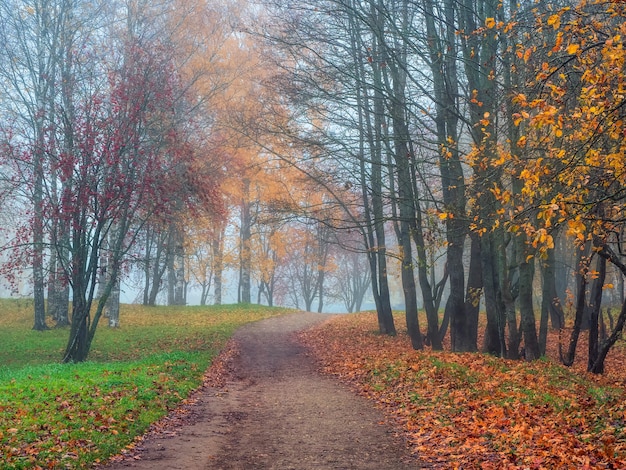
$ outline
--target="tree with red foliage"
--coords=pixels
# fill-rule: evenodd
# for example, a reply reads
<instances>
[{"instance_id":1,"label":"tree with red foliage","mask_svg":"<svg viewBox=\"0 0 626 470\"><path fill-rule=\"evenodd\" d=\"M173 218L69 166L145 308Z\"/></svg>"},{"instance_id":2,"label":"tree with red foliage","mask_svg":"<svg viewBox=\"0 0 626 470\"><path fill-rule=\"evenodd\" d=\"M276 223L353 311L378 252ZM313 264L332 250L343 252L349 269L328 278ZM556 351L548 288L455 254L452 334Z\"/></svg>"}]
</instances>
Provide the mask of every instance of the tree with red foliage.
<instances>
[{"instance_id":1,"label":"tree with red foliage","mask_svg":"<svg viewBox=\"0 0 626 470\"><path fill-rule=\"evenodd\" d=\"M123 62L119 70L110 72L108 93L95 93L76 115L74 152L61 154L58 164L65 189L53 216L67 219L71 234L70 243L71 263L66 269L73 296L71 332L63 358L63 362L78 362L86 359L106 303L118 279L125 255L132 246L142 226L152 217L172 210L174 200L190 197L198 181L191 177L194 153L180 129L180 85L171 60L171 51L156 42L148 44L130 40L125 49ZM95 292L100 267L106 256L108 270L106 280L94 310Z\"/></svg>"}]
</instances>

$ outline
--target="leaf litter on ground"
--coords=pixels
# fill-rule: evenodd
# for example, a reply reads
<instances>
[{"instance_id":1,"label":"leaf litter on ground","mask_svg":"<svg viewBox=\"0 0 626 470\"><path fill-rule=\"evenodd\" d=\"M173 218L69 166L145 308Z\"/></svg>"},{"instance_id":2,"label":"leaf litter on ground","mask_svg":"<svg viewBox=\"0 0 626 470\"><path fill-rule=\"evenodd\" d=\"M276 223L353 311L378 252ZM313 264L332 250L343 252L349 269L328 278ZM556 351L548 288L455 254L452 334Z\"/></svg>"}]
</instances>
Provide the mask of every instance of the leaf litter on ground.
<instances>
[{"instance_id":1,"label":"leaf litter on ground","mask_svg":"<svg viewBox=\"0 0 626 470\"><path fill-rule=\"evenodd\" d=\"M408 336L404 332L392 337L378 334L375 312L340 316L300 335L325 372L338 377L383 408L402 432L412 450L426 468L532 469L572 468L607 469L626 468L626 371L623 367L626 356L623 349L617 348L607 361L608 374L597 376L584 372L585 343L580 344L576 366L569 369L557 363L557 333L551 333L548 358L533 362L505 360L481 353L458 353L412 350Z\"/></svg>"},{"instance_id":2,"label":"leaf litter on ground","mask_svg":"<svg viewBox=\"0 0 626 470\"><path fill-rule=\"evenodd\" d=\"M120 328L99 327L89 361L81 364L60 364L61 353L68 334L67 329L53 329L43 332L32 332L32 302L24 304L0 299L0 424L0 469L88 468L135 446L139 437L152 427L158 432L161 418L187 400L203 381L206 369L239 325L290 312L286 309L252 306L186 307L145 307L134 305L122 305Z\"/></svg>"}]
</instances>

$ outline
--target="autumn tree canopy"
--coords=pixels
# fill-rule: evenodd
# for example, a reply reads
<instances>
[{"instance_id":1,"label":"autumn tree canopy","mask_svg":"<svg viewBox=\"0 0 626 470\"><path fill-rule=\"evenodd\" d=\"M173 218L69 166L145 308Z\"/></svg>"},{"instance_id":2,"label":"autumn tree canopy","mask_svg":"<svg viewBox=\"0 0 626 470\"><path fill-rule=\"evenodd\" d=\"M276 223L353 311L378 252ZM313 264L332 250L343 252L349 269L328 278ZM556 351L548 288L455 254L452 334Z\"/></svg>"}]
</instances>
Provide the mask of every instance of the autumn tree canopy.
<instances>
[{"instance_id":1,"label":"autumn tree canopy","mask_svg":"<svg viewBox=\"0 0 626 470\"><path fill-rule=\"evenodd\" d=\"M143 303L186 304L195 288L202 303L225 301L279 303L319 311L342 302L349 311L371 300L377 311L380 333L396 334L392 308L403 308L412 347L441 349L447 334L454 352L483 350L502 357L536 359L545 354L549 328L562 329L562 362L571 365L582 330L589 332L588 369L599 373L626 320L623 246L624 196L624 4L618 1L502 2L495 0L313 0L265 1L253 8L241 2L183 1L80 2L69 0L7 1L0 8L1 55L2 206L23 209L17 229L6 232L3 272L15 282L27 275L35 302L35 329L46 329L46 309L58 324L71 324L66 360L84 360L101 314L115 327L121 281L129 284Z\"/></svg>"},{"instance_id":2,"label":"autumn tree canopy","mask_svg":"<svg viewBox=\"0 0 626 470\"><path fill-rule=\"evenodd\" d=\"M390 333L387 261L394 255L402 262L401 274L408 329L415 348L422 348L421 326L416 321L416 298L427 312L426 341L436 349L441 339L449 327L455 351L482 349L504 357L536 359L544 353L549 318L554 328L573 327L570 343L562 345L566 364L581 328L590 328L589 370L600 371L604 355L622 329L621 317L602 317L602 292L616 288L607 280L607 260L618 274L623 305L623 264L621 244L622 145L623 135L623 3L611 1L502 3L494 0L471 0L460 2L395 0L371 2L334 1L266 3L270 18L257 33L272 45L279 88L289 99L293 127L276 126L275 131L297 142L301 156L282 155L336 197L346 220L363 233L363 251L368 253L381 333ZM559 266L566 263L566 248L580 255L569 279ZM478 343L479 309L484 309L486 325L483 345ZM426 255L436 244L437 237L445 265ZM445 285L444 317L436 313ZM360 185L359 193L336 190Z\"/></svg>"}]
</instances>

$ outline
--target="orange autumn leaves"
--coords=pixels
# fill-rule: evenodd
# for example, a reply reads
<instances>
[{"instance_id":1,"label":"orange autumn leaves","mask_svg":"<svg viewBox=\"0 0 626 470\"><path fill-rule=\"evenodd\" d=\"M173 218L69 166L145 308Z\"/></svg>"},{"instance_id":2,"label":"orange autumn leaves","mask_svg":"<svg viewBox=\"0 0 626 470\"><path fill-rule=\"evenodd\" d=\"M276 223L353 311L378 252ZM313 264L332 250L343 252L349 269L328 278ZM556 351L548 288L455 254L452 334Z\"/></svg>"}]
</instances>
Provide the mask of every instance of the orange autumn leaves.
<instances>
[{"instance_id":1,"label":"orange autumn leaves","mask_svg":"<svg viewBox=\"0 0 626 470\"><path fill-rule=\"evenodd\" d=\"M562 224L568 235L582 242L595 236L604 237L618 230L626 209L621 194L626 181L625 150L624 137L626 130L623 110L626 82L623 72L626 56L623 40L626 34L626 5L620 1L602 1L594 0L536 14L533 33L518 31L520 42L516 47L518 62L514 71L524 78L523 89L511 91L512 123L519 131L518 139L509 143L511 152L504 151L490 164L494 167L507 166L513 179L520 182L521 188L512 196L506 181L495 196L502 205L502 223L513 232L524 231L541 254L551 247L552 238L549 233L539 242L538 232L543 229L550 231ZM496 27L490 23L484 27Z\"/></svg>"},{"instance_id":2,"label":"orange autumn leaves","mask_svg":"<svg viewBox=\"0 0 626 470\"><path fill-rule=\"evenodd\" d=\"M623 386L625 377L591 377L576 373L549 361L531 363L508 361L481 354L461 354L412 351L407 337L404 333L394 338L375 334L377 327L375 313L338 317L318 328L303 334L302 338L320 361L325 372L336 375L382 407L402 429L412 450L424 466L430 468L482 468L486 469L559 468L624 468L626 464L626 392Z\"/></svg>"}]
</instances>

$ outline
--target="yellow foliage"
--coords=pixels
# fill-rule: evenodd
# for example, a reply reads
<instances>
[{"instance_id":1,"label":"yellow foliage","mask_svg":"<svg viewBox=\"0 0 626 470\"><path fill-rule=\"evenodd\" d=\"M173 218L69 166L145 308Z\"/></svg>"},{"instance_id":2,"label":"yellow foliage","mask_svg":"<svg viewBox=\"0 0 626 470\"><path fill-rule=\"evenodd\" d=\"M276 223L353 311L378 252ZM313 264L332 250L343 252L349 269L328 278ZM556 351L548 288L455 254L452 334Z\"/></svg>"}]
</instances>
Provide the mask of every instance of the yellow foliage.
<instances>
[{"instance_id":1,"label":"yellow foliage","mask_svg":"<svg viewBox=\"0 0 626 470\"><path fill-rule=\"evenodd\" d=\"M558 30L560 27L560 19L561 21L560 15L556 14L552 14L548 19L547 24L553 26L554 30Z\"/></svg>"},{"instance_id":2,"label":"yellow foliage","mask_svg":"<svg viewBox=\"0 0 626 470\"><path fill-rule=\"evenodd\" d=\"M566 49L568 54L573 55L577 53L579 51L580 47L578 44L569 44Z\"/></svg>"}]
</instances>

